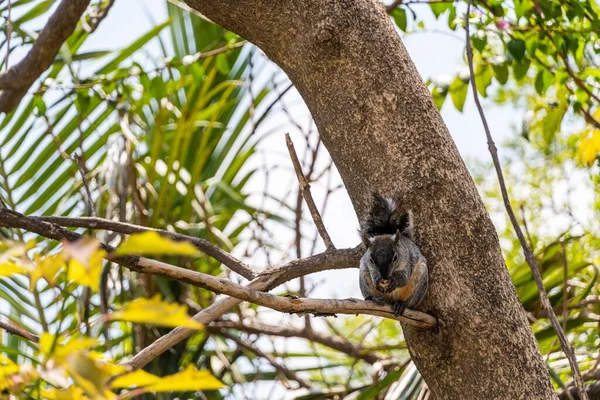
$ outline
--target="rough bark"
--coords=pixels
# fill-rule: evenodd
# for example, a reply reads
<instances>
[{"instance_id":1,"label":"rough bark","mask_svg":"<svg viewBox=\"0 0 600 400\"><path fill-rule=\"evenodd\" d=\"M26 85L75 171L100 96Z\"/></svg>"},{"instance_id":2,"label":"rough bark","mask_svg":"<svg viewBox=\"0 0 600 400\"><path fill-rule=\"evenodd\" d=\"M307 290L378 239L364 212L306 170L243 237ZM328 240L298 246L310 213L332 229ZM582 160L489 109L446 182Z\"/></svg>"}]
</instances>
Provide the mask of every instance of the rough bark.
<instances>
[{"instance_id":1,"label":"rough bark","mask_svg":"<svg viewBox=\"0 0 600 400\"><path fill-rule=\"evenodd\" d=\"M413 211L417 241L431 268L429 294L420 309L438 316L439 328L435 333L404 326L407 343L413 359L435 397L441 399L556 399L546 369L504 263L495 229L459 154L423 82L384 10L376 0L187 0L188 4L213 20L256 44L287 73L310 109L322 138L340 173L359 217L363 215L372 191L396 196Z\"/></svg>"},{"instance_id":2,"label":"rough bark","mask_svg":"<svg viewBox=\"0 0 600 400\"><path fill-rule=\"evenodd\" d=\"M0 113L7 113L15 108L31 86L46 69L50 67L61 47L67 39L74 31L79 20L89 5L90 0L63 0L49 19L46 25L39 35L28 54L18 63L0 75Z\"/></svg>"}]
</instances>

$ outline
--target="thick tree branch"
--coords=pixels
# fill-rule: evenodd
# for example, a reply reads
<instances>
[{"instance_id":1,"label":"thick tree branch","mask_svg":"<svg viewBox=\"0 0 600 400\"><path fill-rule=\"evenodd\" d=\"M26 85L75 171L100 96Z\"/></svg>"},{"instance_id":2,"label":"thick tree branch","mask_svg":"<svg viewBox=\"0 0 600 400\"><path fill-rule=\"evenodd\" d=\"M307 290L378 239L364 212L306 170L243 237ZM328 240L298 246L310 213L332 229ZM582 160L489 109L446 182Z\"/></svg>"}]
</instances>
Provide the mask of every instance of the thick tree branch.
<instances>
[{"instance_id":1,"label":"thick tree branch","mask_svg":"<svg viewBox=\"0 0 600 400\"><path fill-rule=\"evenodd\" d=\"M383 359L374 353L365 351L362 346L350 342L341 337L329 335L325 333L311 329L300 328L291 326L279 326L266 324L258 322L245 323L230 321L218 321L211 324L209 327L214 327L238 330L246 333L253 334L276 336L288 338L294 337L301 338L323 345L355 358L365 361L371 365Z\"/></svg>"},{"instance_id":2,"label":"thick tree branch","mask_svg":"<svg viewBox=\"0 0 600 400\"><path fill-rule=\"evenodd\" d=\"M471 83L474 100L482 121L488 144L489 151L491 155L497 176L505 208L523 250L525 258L531 270L544 308L548 314L551 324L556 332L560 342L561 347L569 362L571 369L581 400L588 400L584 385L576 358L550 302L546 292L541 274L537 264L537 260L524 235L512 207L506 186L503 173L496 146L492 137L479 97L477 90L470 37L470 26L469 19L472 0L468 0L465 20L466 40L466 50Z\"/></svg>"},{"instance_id":3,"label":"thick tree branch","mask_svg":"<svg viewBox=\"0 0 600 400\"><path fill-rule=\"evenodd\" d=\"M7 113L16 107L27 91L35 81L53 62L62 45L74 31L79 20L89 5L90 0L62 0L55 12L51 16L27 55L22 60L0 76L0 113Z\"/></svg>"},{"instance_id":4,"label":"thick tree branch","mask_svg":"<svg viewBox=\"0 0 600 400\"><path fill-rule=\"evenodd\" d=\"M379 305L373 302L354 299L346 299L342 300L334 299L287 298L270 294L237 284L227 279L189 270L158 261L140 257L132 263L129 258L119 257L110 259L137 272L168 277L176 280L197 286L203 287L216 293L223 294L282 312L297 314L313 314L321 316L326 316L338 314L365 314L395 319L413 326L424 328L431 328L435 326L435 318L426 314L412 310L406 310L402 316L396 317L389 305Z\"/></svg>"}]
</instances>

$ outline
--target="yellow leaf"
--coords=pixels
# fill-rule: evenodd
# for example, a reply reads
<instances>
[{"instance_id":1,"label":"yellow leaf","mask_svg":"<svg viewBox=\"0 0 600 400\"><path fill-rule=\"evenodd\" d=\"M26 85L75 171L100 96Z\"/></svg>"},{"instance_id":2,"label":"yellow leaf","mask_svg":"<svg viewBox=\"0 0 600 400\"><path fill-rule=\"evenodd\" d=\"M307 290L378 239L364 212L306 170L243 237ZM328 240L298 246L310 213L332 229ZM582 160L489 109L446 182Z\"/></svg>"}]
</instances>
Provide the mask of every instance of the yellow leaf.
<instances>
[{"instance_id":1,"label":"yellow leaf","mask_svg":"<svg viewBox=\"0 0 600 400\"><path fill-rule=\"evenodd\" d=\"M42 333L39 342L39 348L40 352L47 361L51 357L60 363L64 361L66 357L78 351L85 350L95 346L98 340L87 337L70 337L68 341L63 337L59 337L54 349L52 349L55 340L55 336L49 333Z\"/></svg>"},{"instance_id":2,"label":"yellow leaf","mask_svg":"<svg viewBox=\"0 0 600 400\"><path fill-rule=\"evenodd\" d=\"M57 389L55 388L41 391L41 398L51 400L84 400L88 398L86 398L82 389L76 386L72 386L66 389Z\"/></svg>"},{"instance_id":3,"label":"yellow leaf","mask_svg":"<svg viewBox=\"0 0 600 400\"><path fill-rule=\"evenodd\" d=\"M147 372L143 370L137 370L121 376L112 381L111 388L127 388L142 387L150 385L160 380L161 378L157 376Z\"/></svg>"},{"instance_id":4,"label":"yellow leaf","mask_svg":"<svg viewBox=\"0 0 600 400\"><path fill-rule=\"evenodd\" d=\"M156 382L144 388L148 391L160 392L181 391L214 390L222 388L225 385L205 370L197 370L190 364L186 369L178 373L161 378Z\"/></svg>"},{"instance_id":5,"label":"yellow leaf","mask_svg":"<svg viewBox=\"0 0 600 400\"><path fill-rule=\"evenodd\" d=\"M187 242L177 242L161 236L157 233L152 231L131 235L121 244L115 252L116 255L143 255L147 254L160 255L186 255L190 256L199 254L199 251L191 244Z\"/></svg>"},{"instance_id":6,"label":"yellow leaf","mask_svg":"<svg viewBox=\"0 0 600 400\"><path fill-rule=\"evenodd\" d=\"M62 254L55 254L41 258L38 256L35 257L35 266L29 275L30 277L30 289L33 290L38 280L43 278L53 286L55 283L55 279L61 269L65 267Z\"/></svg>"},{"instance_id":7,"label":"yellow leaf","mask_svg":"<svg viewBox=\"0 0 600 400\"><path fill-rule=\"evenodd\" d=\"M589 128L585 130L583 135L584 137L581 141L578 150L579 158L589 167L593 166L597 157L600 152L600 130Z\"/></svg>"},{"instance_id":8,"label":"yellow leaf","mask_svg":"<svg viewBox=\"0 0 600 400\"><path fill-rule=\"evenodd\" d=\"M68 279L80 284L88 287L97 292L99 290L102 268L102 260L107 253L100 247L100 243L94 239L85 238L74 242L63 242L63 254L65 261L68 261Z\"/></svg>"},{"instance_id":9,"label":"yellow leaf","mask_svg":"<svg viewBox=\"0 0 600 400\"><path fill-rule=\"evenodd\" d=\"M35 242L21 243L9 241L5 241L3 244L4 251L0 253L0 276L6 277L15 274L25 274L29 271L24 267L18 264L17 259L23 264L31 264L27 258L27 251L33 247L34 243Z\"/></svg>"},{"instance_id":10,"label":"yellow leaf","mask_svg":"<svg viewBox=\"0 0 600 400\"><path fill-rule=\"evenodd\" d=\"M114 312L108 315L108 319L170 327L184 327L202 330L203 326L188 316L186 306L175 303L166 303L160 299L160 295L157 295L150 299L144 298L139 298L127 304L120 310Z\"/></svg>"},{"instance_id":11,"label":"yellow leaf","mask_svg":"<svg viewBox=\"0 0 600 400\"><path fill-rule=\"evenodd\" d=\"M8 260L7 261L0 263L0 276L2 277L6 277L10 276L14 274L26 274L28 271L24 268L18 265L15 262Z\"/></svg>"},{"instance_id":12,"label":"yellow leaf","mask_svg":"<svg viewBox=\"0 0 600 400\"><path fill-rule=\"evenodd\" d=\"M7 357L0 354L0 391L4 391L8 390L17 393L22 393L24 387L29 385L33 380L39 377L39 373L31 364L23 363L22 365L18 365Z\"/></svg>"},{"instance_id":13,"label":"yellow leaf","mask_svg":"<svg viewBox=\"0 0 600 400\"><path fill-rule=\"evenodd\" d=\"M65 368L77 386L79 386L91 399L111 399L116 397L115 394L107 390L108 382L111 377L116 373L122 372L125 368L110 363L101 361L93 357L93 353L83 350L71 353L66 358Z\"/></svg>"}]
</instances>

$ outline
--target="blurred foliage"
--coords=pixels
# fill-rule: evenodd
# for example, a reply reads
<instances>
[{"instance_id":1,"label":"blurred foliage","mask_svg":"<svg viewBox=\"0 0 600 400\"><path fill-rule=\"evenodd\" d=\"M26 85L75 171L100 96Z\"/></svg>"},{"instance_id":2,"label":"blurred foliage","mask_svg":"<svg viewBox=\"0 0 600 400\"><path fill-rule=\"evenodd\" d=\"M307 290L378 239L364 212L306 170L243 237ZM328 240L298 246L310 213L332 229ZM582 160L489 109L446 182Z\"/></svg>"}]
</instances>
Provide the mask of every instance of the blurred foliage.
<instances>
[{"instance_id":1,"label":"blurred foliage","mask_svg":"<svg viewBox=\"0 0 600 400\"><path fill-rule=\"evenodd\" d=\"M27 214L88 216L92 215L175 231L207 239L230 252L263 220L285 221L277 214L251 206L247 184L257 173L251 162L263 137L256 134L255 111L269 95L269 88L252 77L253 50L238 37L178 7L179 0L167 1L169 18L119 50L85 50L92 19L89 15L61 50L60 55L15 112L0 117L0 196L10 207ZM476 1L470 19L479 94L496 103L528 111L519 132L503 148L505 171L515 209L519 211L538 261L550 299L566 329L586 379L594 379L600 345L599 224L600 96L598 3L592 1ZM97 293L100 265L73 266L88 273L75 274L60 261L70 246L41 241L18 245L3 240L0 286L4 321L43 338L54 337L53 354L43 353L34 341L11 334L1 336L0 386L38 398L77 398L106 387L106 377L116 373L117 363L136 353L167 331L154 325L157 317L168 312L181 316L181 302L198 309L212 304L215 294L160 278L147 278L105 263L111 310L131 311L106 329ZM203 393L206 398L249 398L246 389L252 385L258 398L277 397L263 388L284 388L288 399L427 399L427 388L411 361L398 323L360 316L313 323L318 330L382 359L373 365L313 341L285 343L242 331L201 331L145 367L150 376L133 375L129 378L161 386L157 376L171 375L170 393L156 393L152 398L176 398L192 390L179 373L202 383L198 370L208 370L229 388ZM557 389L571 385L570 369L541 306L532 276L506 217L491 165L472 161L469 165L497 228L510 272ZM407 0L389 8L390 16L403 35L429 30L432 17L445 22L448 30L463 36L465 2ZM11 0L13 16L10 49L27 48L38 34L31 21L48 14L54 0ZM428 81L436 106L464 110L468 93L468 76L461 72L447 82ZM160 259L215 276L226 272L219 263L204 256L163 254ZM54 360L57 346L70 346L77 337L94 339L79 347L70 361ZM250 304L230 312L231 321L250 315L269 321L272 315ZM278 362L294 374L310 378L313 389L300 388L273 366ZM23 242L30 237L22 232L0 230L0 236ZM153 44L161 49L162 55L145 62L141 56ZM130 246L134 248L150 243L156 248L175 249L146 237ZM98 238L114 245L121 243L122 235L107 233ZM89 387L74 365L98 376ZM71 381L52 381L53 364ZM3 23L2 48L7 44L7 24ZM7 15L7 2L0 1L0 14ZM76 382L67 392L50 392ZM91 203L82 178L82 172L91 191ZM140 311L154 306L156 313Z\"/></svg>"},{"instance_id":2,"label":"blurred foliage","mask_svg":"<svg viewBox=\"0 0 600 400\"><path fill-rule=\"evenodd\" d=\"M126 398L147 393L208 390L222 389L223 384L208 372L197 370L191 363L184 371L162 378L144 371L132 371L115 363L121 358L124 347L121 341L113 342L105 330L103 342L92 336L98 336L99 328L108 326L110 320L173 327L183 326L194 329L203 329L202 325L187 316L187 306L165 303L157 295L152 299L138 299L123 305L121 310L92 318L67 309L70 298L81 296L81 288L86 287L93 294L99 293L101 277L101 263L106 254L96 239L84 238L74 242L63 242L60 251L47 255L39 252L45 248L36 248L34 242L20 243L5 241L0 245L0 257L3 274L17 282L28 282L30 290L35 291L41 279L47 286L47 290L54 295L53 301L44 307L36 303L37 317L31 316L42 325L43 331L39 336L27 333L15 337L28 339L22 341L23 346L12 349L21 352L0 356L0 391L13 393L21 398L28 397L50 399L116 399L117 395L113 390L128 389L118 397ZM145 234L131 235L130 240L138 238L138 251L153 252L156 247L169 248L161 254L189 256L191 251L166 238L148 240ZM18 332L30 332L9 318L2 326ZM120 247L114 254L128 255L127 247ZM81 333L79 326L82 322L87 326L87 334ZM53 310L55 315L50 319L48 309ZM26 354L29 362L21 360ZM70 326L63 331L65 323Z\"/></svg>"}]
</instances>

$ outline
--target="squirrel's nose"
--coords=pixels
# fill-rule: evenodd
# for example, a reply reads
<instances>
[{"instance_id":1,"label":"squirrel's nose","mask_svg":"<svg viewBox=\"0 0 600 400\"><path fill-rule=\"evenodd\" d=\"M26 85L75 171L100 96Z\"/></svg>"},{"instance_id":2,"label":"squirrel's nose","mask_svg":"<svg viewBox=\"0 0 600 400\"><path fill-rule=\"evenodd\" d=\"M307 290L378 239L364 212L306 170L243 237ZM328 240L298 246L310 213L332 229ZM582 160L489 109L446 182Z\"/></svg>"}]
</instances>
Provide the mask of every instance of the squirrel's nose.
<instances>
[{"instance_id":1,"label":"squirrel's nose","mask_svg":"<svg viewBox=\"0 0 600 400\"><path fill-rule=\"evenodd\" d=\"M384 289L388 287L390 282L388 281L390 280L385 279L378 281L378 285L382 288L384 288Z\"/></svg>"}]
</instances>

